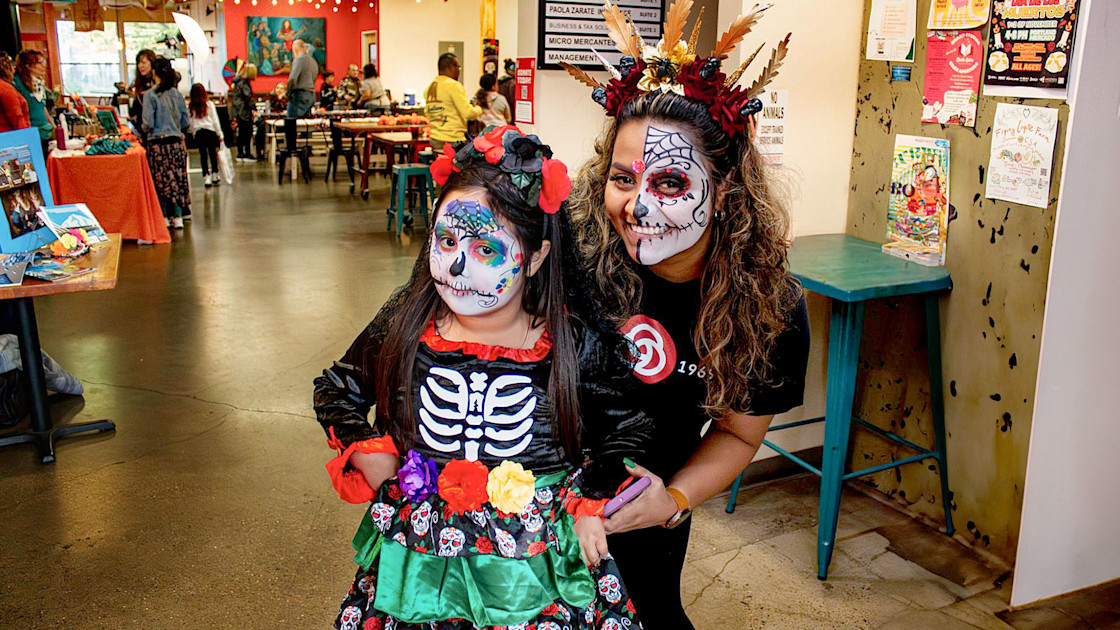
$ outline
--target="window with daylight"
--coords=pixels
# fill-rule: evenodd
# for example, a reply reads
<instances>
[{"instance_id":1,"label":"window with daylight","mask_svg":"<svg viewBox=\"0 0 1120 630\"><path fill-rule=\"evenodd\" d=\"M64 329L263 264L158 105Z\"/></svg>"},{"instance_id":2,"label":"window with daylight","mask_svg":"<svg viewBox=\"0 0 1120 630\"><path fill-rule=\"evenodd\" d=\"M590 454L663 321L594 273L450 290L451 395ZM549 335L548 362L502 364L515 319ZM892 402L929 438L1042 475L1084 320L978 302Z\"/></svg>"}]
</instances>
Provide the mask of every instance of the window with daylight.
<instances>
[{"instance_id":1,"label":"window with daylight","mask_svg":"<svg viewBox=\"0 0 1120 630\"><path fill-rule=\"evenodd\" d=\"M60 66L63 81L68 91L85 95L111 95L115 93L114 83L121 81L121 45L116 33L116 23L106 22L102 31L76 32L73 21L57 20L56 25Z\"/></svg>"}]
</instances>

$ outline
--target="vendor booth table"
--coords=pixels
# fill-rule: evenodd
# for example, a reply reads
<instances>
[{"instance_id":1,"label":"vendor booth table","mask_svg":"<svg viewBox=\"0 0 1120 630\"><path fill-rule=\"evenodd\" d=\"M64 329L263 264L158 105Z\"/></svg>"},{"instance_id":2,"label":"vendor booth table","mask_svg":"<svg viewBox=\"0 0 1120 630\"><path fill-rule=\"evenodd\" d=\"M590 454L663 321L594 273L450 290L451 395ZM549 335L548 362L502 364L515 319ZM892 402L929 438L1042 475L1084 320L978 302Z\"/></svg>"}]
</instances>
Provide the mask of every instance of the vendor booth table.
<instances>
[{"instance_id":1,"label":"vendor booth table","mask_svg":"<svg viewBox=\"0 0 1120 630\"><path fill-rule=\"evenodd\" d=\"M162 212L147 161L146 152L142 147L134 147L125 154L115 155L87 155L83 153L53 151L47 160L47 171L55 204L86 203L105 231L119 233L123 239L157 243L170 243L171 239Z\"/></svg>"},{"instance_id":2,"label":"vendor booth table","mask_svg":"<svg viewBox=\"0 0 1120 630\"><path fill-rule=\"evenodd\" d=\"M0 435L0 446L31 442L37 446L43 464L55 461L54 442L59 438L82 433L115 431L114 422L105 420L54 427L51 420L33 300L38 297L67 293L113 289L117 283L121 238L121 234L109 234L109 241L93 245L89 253L74 260L78 265L96 267L95 272L56 282L47 282L25 277L22 286L0 288L0 304L8 304L14 309L17 320L20 356L29 387L29 402L32 427L26 432Z\"/></svg>"},{"instance_id":3,"label":"vendor booth table","mask_svg":"<svg viewBox=\"0 0 1120 630\"><path fill-rule=\"evenodd\" d=\"M770 432L821 422L826 423L821 470L766 439L764 444L796 464L821 478L818 530L818 579L825 579L833 553L843 481L931 458L937 460L948 536L954 533L950 507L951 499L947 478L938 296L952 288L950 273L945 268L922 266L882 253L879 244L844 235L818 235L795 238L789 253L790 269L805 289L831 298L825 417L787 423L771 427ZM935 450L929 450L853 416L853 408L865 305L867 301L909 295L920 296L924 304ZM919 454L861 470L845 472L852 423ZM733 483L726 511L733 512L742 474Z\"/></svg>"}]
</instances>

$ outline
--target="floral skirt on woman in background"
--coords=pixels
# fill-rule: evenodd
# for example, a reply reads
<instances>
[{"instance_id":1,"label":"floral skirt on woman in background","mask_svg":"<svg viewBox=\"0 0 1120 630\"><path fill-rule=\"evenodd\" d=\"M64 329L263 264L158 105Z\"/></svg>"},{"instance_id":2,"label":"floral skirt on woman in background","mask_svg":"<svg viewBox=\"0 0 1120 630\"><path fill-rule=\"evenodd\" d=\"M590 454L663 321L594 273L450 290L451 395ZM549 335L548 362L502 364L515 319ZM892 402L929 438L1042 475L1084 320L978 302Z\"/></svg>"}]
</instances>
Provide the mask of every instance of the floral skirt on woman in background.
<instances>
[{"instance_id":1,"label":"floral skirt on woman in background","mask_svg":"<svg viewBox=\"0 0 1120 630\"><path fill-rule=\"evenodd\" d=\"M174 227L182 227L182 217L190 214L190 190L187 172L188 155L182 137L151 139L147 147L148 162L162 210L165 217Z\"/></svg>"}]
</instances>

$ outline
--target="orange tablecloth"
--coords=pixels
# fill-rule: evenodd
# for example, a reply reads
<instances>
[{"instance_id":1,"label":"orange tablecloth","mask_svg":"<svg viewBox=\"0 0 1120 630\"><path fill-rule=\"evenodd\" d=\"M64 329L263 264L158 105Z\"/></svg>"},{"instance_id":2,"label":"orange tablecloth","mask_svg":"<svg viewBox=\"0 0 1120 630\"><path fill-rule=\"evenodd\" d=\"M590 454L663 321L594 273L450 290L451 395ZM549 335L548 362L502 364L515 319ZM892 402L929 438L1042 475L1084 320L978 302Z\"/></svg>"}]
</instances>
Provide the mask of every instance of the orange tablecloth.
<instances>
[{"instance_id":1,"label":"orange tablecloth","mask_svg":"<svg viewBox=\"0 0 1120 630\"><path fill-rule=\"evenodd\" d=\"M157 243L171 243L171 238L164 220L146 158L146 153L142 148L136 147L124 155L68 156L60 157L52 155L47 159L47 169L52 193L56 204L86 203L107 233L119 232L124 239L141 240Z\"/></svg>"}]
</instances>

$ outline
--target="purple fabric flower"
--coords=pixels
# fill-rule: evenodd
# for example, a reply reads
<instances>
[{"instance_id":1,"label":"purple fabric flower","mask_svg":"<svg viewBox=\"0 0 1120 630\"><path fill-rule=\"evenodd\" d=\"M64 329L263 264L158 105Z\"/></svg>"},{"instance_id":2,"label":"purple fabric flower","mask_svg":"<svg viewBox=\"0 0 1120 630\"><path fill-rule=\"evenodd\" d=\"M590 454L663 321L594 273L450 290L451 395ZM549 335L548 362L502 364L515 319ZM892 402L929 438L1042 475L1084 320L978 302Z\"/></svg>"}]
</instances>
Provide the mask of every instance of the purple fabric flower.
<instances>
[{"instance_id":1,"label":"purple fabric flower","mask_svg":"<svg viewBox=\"0 0 1120 630\"><path fill-rule=\"evenodd\" d=\"M420 502L426 499L438 489L438 469L435 461L426 459L414 450L409 450L406 456L406 463L398 470L399 485L405 496L412 502Z\"/></svg>"}]
</instances>

